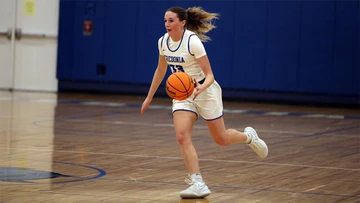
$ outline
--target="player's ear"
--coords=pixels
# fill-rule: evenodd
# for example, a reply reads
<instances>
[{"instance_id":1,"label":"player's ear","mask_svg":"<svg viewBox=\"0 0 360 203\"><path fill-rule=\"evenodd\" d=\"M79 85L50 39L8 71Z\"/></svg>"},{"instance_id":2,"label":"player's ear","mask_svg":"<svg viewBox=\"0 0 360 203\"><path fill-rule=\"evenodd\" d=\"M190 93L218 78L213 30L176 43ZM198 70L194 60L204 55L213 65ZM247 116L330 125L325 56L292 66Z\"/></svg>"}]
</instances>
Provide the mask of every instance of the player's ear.
<instances>
[{"instance_id":1,"label":"player's ear","mask_svg":"<svg viewBox=\"0 0 360 203\"><path fill-rule=\"evenodd\" d=\"M184 28L185 27L186 21L187 20L183 20L182 22L181 20L181 24Z\"/></svg>"}]
</instances>

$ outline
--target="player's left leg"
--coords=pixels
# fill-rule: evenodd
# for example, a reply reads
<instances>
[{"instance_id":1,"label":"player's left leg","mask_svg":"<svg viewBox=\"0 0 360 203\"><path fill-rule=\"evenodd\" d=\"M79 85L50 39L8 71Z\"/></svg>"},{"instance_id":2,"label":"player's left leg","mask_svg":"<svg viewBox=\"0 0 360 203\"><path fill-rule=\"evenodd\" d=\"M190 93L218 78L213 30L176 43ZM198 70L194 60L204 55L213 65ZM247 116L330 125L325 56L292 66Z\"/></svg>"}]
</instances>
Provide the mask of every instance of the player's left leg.
<instances>
[{"instance_id":1,"label":"player's left leg","mask_svg":"<svg viewBox=\"0 0 360 203\"><path fill-rule=\"evenodd\" d=\"M221 146L226 146L231 144L240 143L247 143L261 158L265 158L268 154L268 148L265 142L261 139L259 137L256 132L254 128L250 127L246 127L243 132L233 129L225 129L224 121L223 116L219 118L214 120L210 120L206 121L209 130L212 137L215 142L216 143Z\"/></svg>"}]
</instances>

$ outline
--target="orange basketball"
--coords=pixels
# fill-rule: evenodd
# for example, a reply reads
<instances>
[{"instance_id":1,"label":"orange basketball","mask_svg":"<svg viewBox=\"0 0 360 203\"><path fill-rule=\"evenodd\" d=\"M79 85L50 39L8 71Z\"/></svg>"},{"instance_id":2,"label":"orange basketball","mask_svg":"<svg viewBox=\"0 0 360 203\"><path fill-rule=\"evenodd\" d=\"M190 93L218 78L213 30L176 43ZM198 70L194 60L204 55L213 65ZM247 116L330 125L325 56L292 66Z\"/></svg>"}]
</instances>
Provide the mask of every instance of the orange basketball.
<instances>
[{"instance_id":1,"label":"orange basketball","mask_svg":"<svg viewBox=\"0 0 360 203\"><path fill-rule=\"evenodd\" d=\"M168 77L166 83L166 91L169 97L170 97L177 100L184 100L188 98L192 95L194 88L194 84L191 77L186 73L184 72L175 72Z\"/></svg>"}]
</instances>

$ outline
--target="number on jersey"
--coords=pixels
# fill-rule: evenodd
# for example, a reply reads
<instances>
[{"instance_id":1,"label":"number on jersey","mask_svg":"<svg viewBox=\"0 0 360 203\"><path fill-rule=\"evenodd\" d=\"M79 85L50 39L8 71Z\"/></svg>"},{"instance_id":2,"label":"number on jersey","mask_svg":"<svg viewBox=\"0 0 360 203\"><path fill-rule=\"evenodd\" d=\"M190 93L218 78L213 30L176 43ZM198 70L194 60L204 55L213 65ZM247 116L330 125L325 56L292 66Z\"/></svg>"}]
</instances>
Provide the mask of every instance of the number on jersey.
<instances>
[{"instance_id":1,"label":"number on jersey","mask_svg":"<svg viewBox=\"0 0 360 203\"><path fill-rule=\"evenodd\" d=\"M182 66L180 65L169 65L170 69L171 69L172 73L177 72L185 72Z\"/></svg>"}]
</instances>

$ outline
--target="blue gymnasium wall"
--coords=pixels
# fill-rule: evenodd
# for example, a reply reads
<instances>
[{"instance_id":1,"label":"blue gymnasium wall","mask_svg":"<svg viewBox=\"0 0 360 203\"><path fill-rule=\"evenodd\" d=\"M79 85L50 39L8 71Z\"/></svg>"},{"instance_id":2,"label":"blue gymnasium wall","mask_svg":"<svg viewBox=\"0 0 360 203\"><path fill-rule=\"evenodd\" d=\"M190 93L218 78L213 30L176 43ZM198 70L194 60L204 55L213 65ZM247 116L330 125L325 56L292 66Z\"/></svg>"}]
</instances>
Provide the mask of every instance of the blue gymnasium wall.
<instances>
[{"instance_id":1,"label":"blue gymnasium wall","mask_svg":"<svg viewBox=\"0 0 360 203\"><path fill-rule=\"evenodd\" d=\"M201 6L207 11L220 13L220 19L215 22L217 28L208 34L213 40L205 44L216 79L223 88L225 97L232 98L238 97L286 100L301 100L300 95L308 95L307 101L323 99L331 103L351 98L356 103L360 94L359 34L359 2L342 0L338 1L223 1L165 1L83 0L60 0L60 14L57 79L59 79L59 90L75 90L122 91L142 94L146 94L157 64L158 55L157 41L165 32L163 18L166 9L175 5L184 7ZM91 36L84 36L82 30L83 20L93 20L94 30ZM99 74L98 69L102 65L106 67L106 74ZM160 87L159 92L164 93Z\"/></svg>"}]
</instances>

